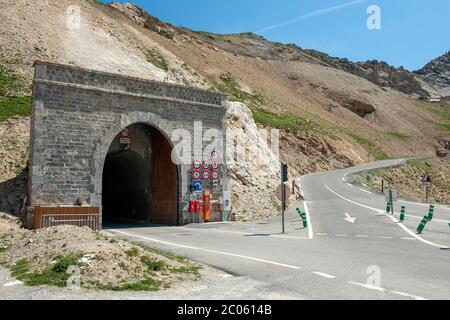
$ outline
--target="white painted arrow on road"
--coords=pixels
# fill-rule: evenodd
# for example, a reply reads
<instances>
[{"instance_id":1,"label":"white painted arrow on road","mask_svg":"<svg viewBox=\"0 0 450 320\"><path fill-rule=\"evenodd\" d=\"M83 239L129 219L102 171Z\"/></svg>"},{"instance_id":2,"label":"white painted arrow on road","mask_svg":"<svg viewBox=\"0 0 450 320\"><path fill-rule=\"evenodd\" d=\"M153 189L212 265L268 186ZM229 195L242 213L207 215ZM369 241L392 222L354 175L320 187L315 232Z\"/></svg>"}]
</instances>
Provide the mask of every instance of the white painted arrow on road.
<instances>
[{"instance_id":1,"label":"white painted arrow on road","mask_svg":"<svg viewBox=\"0 0 450 320\"><path fill-rule=\"evenodd\" d=\"M346 218L343 219L353 224L355 223L356 219L355 217L351 217L348 213L345 213L346 217Z\"/></svg>"}]
</instances>

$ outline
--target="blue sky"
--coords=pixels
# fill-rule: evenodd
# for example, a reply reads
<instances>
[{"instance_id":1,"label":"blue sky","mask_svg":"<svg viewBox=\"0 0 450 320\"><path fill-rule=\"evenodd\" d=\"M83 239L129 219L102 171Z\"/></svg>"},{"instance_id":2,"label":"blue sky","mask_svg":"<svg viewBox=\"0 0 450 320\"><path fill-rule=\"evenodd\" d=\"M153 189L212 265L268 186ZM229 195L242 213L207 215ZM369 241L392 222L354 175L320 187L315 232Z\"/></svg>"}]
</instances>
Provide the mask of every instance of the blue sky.
<instances>
[{"instance_id":1,"label":"blue sky","mask_svg":"<svg viewBox=\"0 0 450 320\"><path fill-rule=\"evenodd\" d=\"M450 50L450 0L380 0L376 1L366 0L280 0L274 1L252 0L229 0L225 1L203 0L129 0L119 2L133 2L144 8L151 14L166 22L196 30L220 33L256 32L271 40L286 43L294 43L303 48L315 49L339 57L346 57L354 61L360 61L374 59L386 61L396 67L403 66L411 71L420 68L426 63ZM378 5L381 10L381 30L369 30L365 24L369 16L366 12L369 5ZM268 27L280 24L314 12L317 13L294 22L268 30ZM334 7L339 7L334 10L321 10ZM338 9L343 4L347 5Z\"/></svg>"}]
</instances>

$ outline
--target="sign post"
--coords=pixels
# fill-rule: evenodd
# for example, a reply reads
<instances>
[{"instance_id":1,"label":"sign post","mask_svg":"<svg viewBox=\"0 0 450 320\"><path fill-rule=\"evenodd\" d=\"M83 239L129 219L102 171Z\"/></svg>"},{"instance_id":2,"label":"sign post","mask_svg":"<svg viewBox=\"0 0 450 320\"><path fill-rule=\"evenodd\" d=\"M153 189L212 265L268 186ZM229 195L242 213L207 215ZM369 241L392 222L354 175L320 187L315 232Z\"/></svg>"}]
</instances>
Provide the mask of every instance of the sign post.
<instances>
[{"instance_id":1,"label":"sign post","mask_svg":"<svg viewBox=\"0 0 450 320\"><path fill-rule=\"evenodd\" d=\"M284 235L285 231L285 219L286 199L286 195L285 184L288 180L288 168L286 164L282 163L281 166L281 186L282 184L281 191L281 201L282 221L282 232Z\"/></svg>"}]
</instances>

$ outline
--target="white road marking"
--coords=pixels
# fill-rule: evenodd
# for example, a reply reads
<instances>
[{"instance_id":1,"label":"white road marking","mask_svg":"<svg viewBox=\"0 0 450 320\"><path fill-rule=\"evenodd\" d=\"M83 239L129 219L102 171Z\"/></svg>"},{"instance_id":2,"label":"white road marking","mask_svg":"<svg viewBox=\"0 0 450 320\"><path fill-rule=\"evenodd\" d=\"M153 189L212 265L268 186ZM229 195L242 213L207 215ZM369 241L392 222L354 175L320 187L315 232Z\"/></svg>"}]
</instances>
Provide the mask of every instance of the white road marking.
<instances>
[{"instance_id":1,"label":"white road marking","mask_svg":"<svg viewBox=\"0 0 450 320\"><path fill-rule=\"evenodd\" d=\"M234 231L215 229L217 228L212 228L210 229L206 229L204 230L209 230L217 232L228 233L245 235L250 236L254 236L258 235L258 233L244 232ZM309 240L309 238L305 237L297 236L293 236L274 234L263 234L266 235L268 237L280 238L293 239L298 239Z\"/></svg>"},{"instance_id":2,"label":"white road marking","mask_svg":"<svg viewBox=\"0 0 450 320\"><path fill-rule=\"evenodd\" d=\"M346 237L349 235L345 234L335 234L335 236L340 237Z\"/></svg>"},{"instance_id":3,"label":"white road marking","mask_svg":"<svg viewBox=\"0 0 450 320\"><path fill-rule=\"evenodd\" d=\"M387 289L384 288L371 285L363 283L356 282L352 281L348 281L347 283L354 285L360 286L368 289L375 290L382 292L383 292Z\"/></svg>"},{"instance_id":4,"label":"white road marking","mask_svg":"<svg viewBox=\"0 0 450 320\"><path fill-rule=\"evenodd\" d=\"M184 245L165 241L147 237L129 233L118 230L111 229L111 231L117 232L117 233L154 242L171 246L179 247L193 250L197 250L207 252L240 258L248 260L260 262L278 266L298 270L302 268L300 267L286 264L269 260L243 255L220 251L203 248Z\"/></svg>"},{"instance_id":5,"label":"white road marking","mask_svg":"<svg viewBox=\"0 0 450 320\"><path fill-rule=\"evenodd\" d=\"M320 272L316 271L315 271L311 273L327 278L331 279L336 278L335 276Z\"/></svg>"},{"instance_id":6,"label":"white road marking","mask_svg":"<svg viewBox=\"0 0 450 320\"><path fill-rule=\"evenodd\" d=\"M357 188L360 190L366 193L371 194L373 193L369 191L361 188Z\"/></svg>"},{"instance_id":7,"label":"white road marking","mask_svg":"<svg viewBox=\"0 0 450 320\"><path fill-rule=\"evenodd\" d=\"M379 236L376 238L383 239L393 239L393 237L389 236Z\"/></svg>"},{"instance_id":8,"label":"white road marking","mask_svg":"<svg viewBox=\"0 0 450 320\"><path fill-rule=\"evenodd\" d=\"M22 281L16 280L17 281L12 281L4 284L3 286L6 287L10 287L20 285L24 284L23 283Z\"/></svg>"},{"instance_id":9,"label":"white road marking","mask_svg":"<svg viewBox=\"0 0 450 320\"><path fill-rule=\"evenodd\" d=\"M303 201L304 208L306 216L308 229L308 237L311 241L312 240L314 236L312 224L311 219L309 214L309 210L306 201Z\"/></svg>"},{"instance_id":10,"label":"white road marking","mask_svg":"<svg viewBox=\"0 0 450 320\"><path fill-rule=\"evenodd\" d=\"M369 236L365 235L356 235L357 238L369 238Z\"/></svg>"},{"instance_id":11,"label":"white road marking","mask_svg":"<svg viewBox=\"0 0 450 320\"><path fill-rule=\"evenodd\" d=\"M389 291L394 294L403 296L415 299L416 300L427 300L427 299L422 297L410 294L400 291Z\"/></svg>"},{"instance_id":12,"label":"white road marking","mask_svg":"<svg viewBox=\"0 0 450 320\"><path fill-rule=\"evenodd\" d=\"M328 236L328 234L326 233L315 233L319 236Z\"/></svg>"},{"instance_id":13,"label":"white road marking","mask_svg":"<svg viewBox=\"0 0 450 320\"><path fill-rule=\"evenodd\" d=\"M392 216L385 213L384 210L377 209L360 203L354 201L344 197L333 190L326 185L324 185L328 190L336 195L342 199L346 201L365 208L375 211L384 215L388 217L392 220L406 232L418 240L429 245L430 245L444 249L448 249L448 247L443 245L432 242L424 239L413 232L401 223L397 223L399 222L393 217Z\"/></svg>"},{"instance_id":14,"label":"white road marking","mask_svg":"<svg viewBox=\"0 0 450 320\"><path fill-rule=\"evenodd\" d=\"M403 237L400 239L405 240L416 240L416 238L407 237Z\"/></svg>"}]
</instances>

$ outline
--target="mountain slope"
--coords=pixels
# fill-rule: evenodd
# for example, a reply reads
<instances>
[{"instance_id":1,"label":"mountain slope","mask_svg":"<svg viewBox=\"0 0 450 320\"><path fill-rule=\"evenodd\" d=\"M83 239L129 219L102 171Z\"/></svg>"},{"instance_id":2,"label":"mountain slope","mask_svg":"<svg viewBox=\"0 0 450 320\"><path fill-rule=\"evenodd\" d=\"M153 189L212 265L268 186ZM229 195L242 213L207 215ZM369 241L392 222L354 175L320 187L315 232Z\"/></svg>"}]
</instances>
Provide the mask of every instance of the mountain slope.
<instances>
[{"instance_id":1,"label":"mountain slope","mask_svg":"<svg viewBox=\"0 0 450 320\"><path fill-rule=\"evenodd\" d=\"M422 69L415 71L418 75L423 77L425 81L433 86L441 96L450 97L450 51L445 54L437 58L425 65Z\"/></svg>"},{"instance_id":2,"label":"mountain slope","mask_svg":"<svg viewBox=\"0 0 450 320\"><path fill-rule=\"evenodd\" d=\"M23 85L0 92L0 111L8 115L15 114L23 116L24 112L17 112L18 103L11 106L9 102L24 94L28 95L32 77L32 64L34 60L45 60L116 73L228 92L232 100L246 103L259 127L280 129L281 158L291 166L291 176L312 172L346 167L372 159L434 154L436 146L448 136L449 122L447 107L419 102L392 89L383 88L366 79L331 64L324 58L295 46L274 43L252 34L222 35L195 32L164 23L134 5L126 4L107 5L87 0L51 0L39 2L14 1L0 4L0 79L20 78ZM231 173L240 190L249 190L245 176L258 176L258 167L245 163L240 167L234 167ZM71 5L79 5L81 12L81 29L67 28L67 8ZM245 219L244 210L256 210L246 205L256 193L241 191L239 215ZM228 127L241 135L238 123L249 123L246 110L235 113L243 119L239 121L232 120ZM262 181L252 181L253 190L263 190L257 196L267 199L274 199L270 188L260 188ZM26 158L2 167L23 169ZM265 201L264 216L272 210ZM27 141L26 137L19 142Z\"/></svg>"}]
</instances>

